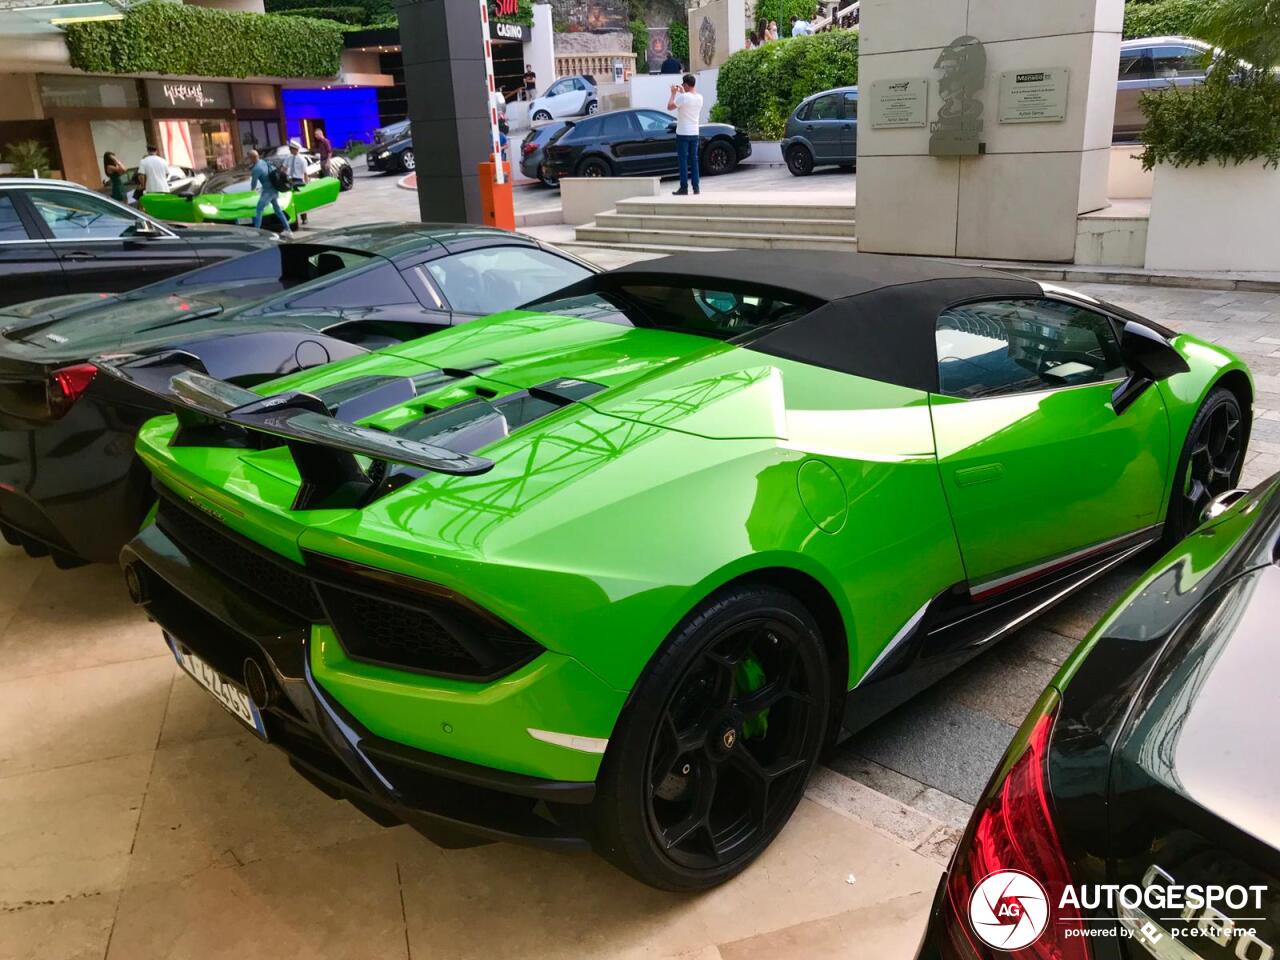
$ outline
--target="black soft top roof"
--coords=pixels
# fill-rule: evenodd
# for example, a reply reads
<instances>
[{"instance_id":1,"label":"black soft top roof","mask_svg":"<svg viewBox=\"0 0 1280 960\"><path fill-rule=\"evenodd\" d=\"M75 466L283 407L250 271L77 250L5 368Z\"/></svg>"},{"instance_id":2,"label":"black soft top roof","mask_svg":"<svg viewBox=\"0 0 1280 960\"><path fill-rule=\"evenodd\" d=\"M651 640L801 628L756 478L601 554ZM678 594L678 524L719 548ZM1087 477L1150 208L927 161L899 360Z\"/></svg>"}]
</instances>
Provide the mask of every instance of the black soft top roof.
<instances>
[{"instance_id":1,"label":"black soft top roof","mask_svg":"<svg viewBox=\"0 0 1280 960\"><path fill-rule=\"evenodd\" d=\"M659 283L723 284L727 287L748 287L781 295L815 298L823 303L799 319L768 329L744 344L751 350L930 392L938 389L935 331L938 316L950 306L971 300L1043 296L1040 284L1014 275L954 263L921 258L838 252L789 250L749 250L688 253L630 264L592 278L602 286Z\"/></svg>"}]
</instances>

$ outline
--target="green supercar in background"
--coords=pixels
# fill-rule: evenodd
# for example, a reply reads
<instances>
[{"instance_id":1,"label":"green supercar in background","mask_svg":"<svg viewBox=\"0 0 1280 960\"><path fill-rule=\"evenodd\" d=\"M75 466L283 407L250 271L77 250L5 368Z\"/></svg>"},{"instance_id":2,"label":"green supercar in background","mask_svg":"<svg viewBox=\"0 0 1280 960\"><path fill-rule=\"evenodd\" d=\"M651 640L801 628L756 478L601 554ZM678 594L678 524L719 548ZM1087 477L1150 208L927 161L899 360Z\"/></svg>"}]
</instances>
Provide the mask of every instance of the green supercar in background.
<instances>
[{"instance_id":1,"label":"green supercar in background","mask_svg":"<svg viewBox=\"0 0 1280 960\"><path fill-rule=\"evenodd\" d=\"M516 838L551 845L590 845L641 880L668 889L700 889L728 879L760 853L788 820L822 748L883 713L1146 545L1181 538L1211 499L1237 482L1249 433L1252 382L1230 353L1090 298L1007 275L916 259L748 250L664 258L594 276L535 305L248 390L208 378L182 354L162 354L103 369L174 402L180 413L149 422L137 444L162 493L157 518L122 553L131 593L160 625L179 662L245 723L288 752L304 776L385 821L407 821L440 842Z\"/></svg>"}]
</instances>

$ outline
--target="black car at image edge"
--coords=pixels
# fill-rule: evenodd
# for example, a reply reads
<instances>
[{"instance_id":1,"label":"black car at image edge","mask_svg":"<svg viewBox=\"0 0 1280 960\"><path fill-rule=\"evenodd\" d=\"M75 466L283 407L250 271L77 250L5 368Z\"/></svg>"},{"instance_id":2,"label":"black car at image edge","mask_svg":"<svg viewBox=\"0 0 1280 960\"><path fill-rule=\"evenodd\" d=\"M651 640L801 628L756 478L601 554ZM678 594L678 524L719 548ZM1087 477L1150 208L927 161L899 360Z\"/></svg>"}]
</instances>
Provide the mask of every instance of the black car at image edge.
<instances>
[{"instance_id":1,"label":"black car at image edge","mask_svg":"<svg viewBox=\"0 0 1280 960\"><path fill-rule=\"evenodd\" d=\"M183 356L186 364L244 388L303 369L419 337L533 300L596 272L596 268L536 240L507 231L463 225L388 222L319 233L195 271L120 296L90 295L42 300L0 310L0 535L33 556L50 555L60 567L88 561L114 562L121 546L134 534L154 498L148 474L133 450L140 424L168 409L151 397L98 374L92 357ZM355 405L336 411L338 418L357 416Z\"/></svg>"},{"instance_id":2,"label":"black car at image edge","mask_svg":"<svg viewBox=\"0 0 1280 960\"><path fill-rule=\"evenodd\" d=\"M546 175L556 180L566 177L593 177L673 174L678 172L675 120L668 114L651 109L630 109L601 114L576 121L567 121L564 128L543 148L543 168ZM728 173L751 154L752 144L746 132L724 123L703 123L700 128L700 163L702 173L709 175Z\"/></svg>"},{"instance_id":3,"label":"black car at image edge","mask_svg":"<svg viewBox=\"0 0 1280 960\"><path fill-rule=\"evenodd\" d=\"M1205 511L1206 521L1147 572L1083 640L1026 718L981 798L937 890L920 960L1055 958L1059 960L1271 960L1280 941L1280 642L1280 474L1247 493L1234 489L1218 496ZM1254 888L1238 892L1231 907L1190 902L1160 907L1181 886ZM1027 874L1041 889L1019 880L1016 897L1007 872ZM1108 901L1098 884L1129 891Z\"/></svg>"},{"instance_id":4,"label":"black car at image edge","mask_svg":"<svg viewBox=\"0 0 1280 960\"><path fill-rule=\"evenodd\" d=\"M39 298L69 294L125 291L279 242L270 232L234 225L166 224L81 186L57 180L2 178L0 182L0 307Z\"/></svg>"}]
</instances>

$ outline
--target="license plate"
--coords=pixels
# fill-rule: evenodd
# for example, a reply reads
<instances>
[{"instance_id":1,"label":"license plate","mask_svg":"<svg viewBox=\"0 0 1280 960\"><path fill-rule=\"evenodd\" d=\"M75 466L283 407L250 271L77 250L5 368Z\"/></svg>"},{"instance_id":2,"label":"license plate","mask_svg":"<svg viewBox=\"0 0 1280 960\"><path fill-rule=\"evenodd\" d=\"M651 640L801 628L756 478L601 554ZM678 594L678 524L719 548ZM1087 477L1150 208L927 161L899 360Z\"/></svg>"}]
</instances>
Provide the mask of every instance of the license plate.
<instances>
[{"instance_id":1,"label":"license plate","mask_svg":"<svg viewBox=\"0 0 1280 960\"><path fill-rule=\"evenodd\" d=\"M245 689L225 676L173 638L166 637L180 667L211 694L224 708L263 739L267 738L265 726L260 713Z\"/></svg>"}]
</instances>

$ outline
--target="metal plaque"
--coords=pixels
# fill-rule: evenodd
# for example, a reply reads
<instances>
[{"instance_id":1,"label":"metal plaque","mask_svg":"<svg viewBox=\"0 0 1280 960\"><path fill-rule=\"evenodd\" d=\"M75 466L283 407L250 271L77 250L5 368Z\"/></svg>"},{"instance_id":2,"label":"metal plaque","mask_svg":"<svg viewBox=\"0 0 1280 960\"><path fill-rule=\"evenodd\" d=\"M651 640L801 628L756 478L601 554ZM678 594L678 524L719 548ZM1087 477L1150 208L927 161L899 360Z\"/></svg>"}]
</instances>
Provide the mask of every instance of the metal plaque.
<instances>
[{"instance_id":1,"label":"metal plaque","mask_svg":"<svg viewBox=\"0 0 1280 960\"><path fill-rule=\"evenodd\" d=\"M934 66L943 72L939 82L939 94L942 101L936 119L930 124L929 154L936 156L978 155L981 151L980 139L983 127L983 105L979 97L985 85L986 55L981 42L973 36L962 36L952 41L938 56Z\"/></svg>"},{"instance_id":2,"label":"metal plaque","mask_svg":"<svg viewBox=\"0 0 1280 960\"><path fill-rule=\"evenodd\" d=\"M1000 75L999 114L998 119L1000 123L1015 123L1061 121L1065 118L1066 112L1069 72L1067 68L1047 68L1043 69L1028 69L1004 72Z\"/></svg>"},{"instance_id":3,"label":"metal plaque","mask_svg":"<svg viewBox=\"0 0 1280 960\"><path fill-rule=\"evenodd\" d=\"M870 124L872 128L900 128L923 127L928 125L928 99L929 81L926 77L909 79L873 81L871 85Z\"/></svg>"}]
</instances>

